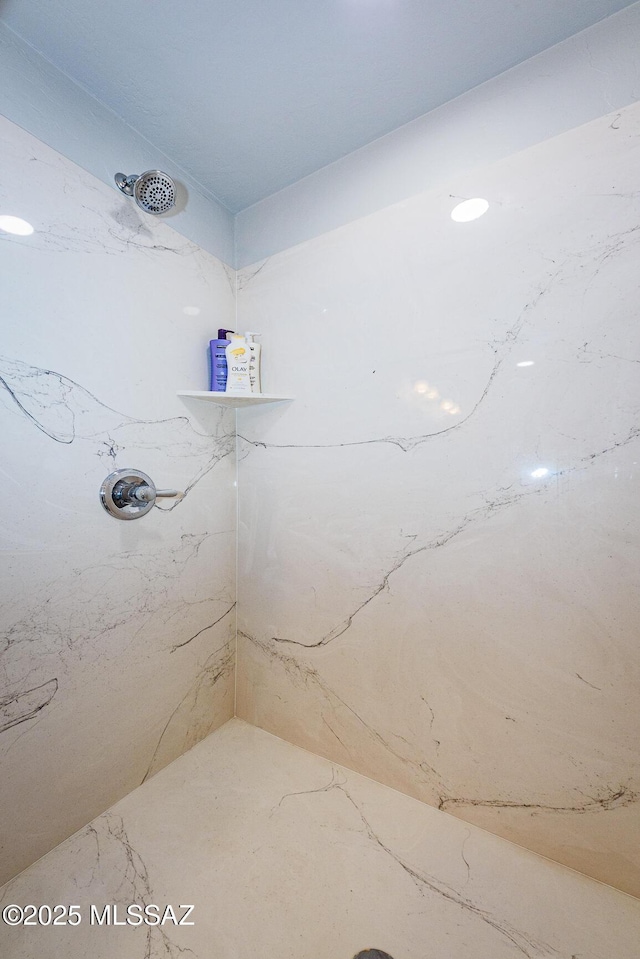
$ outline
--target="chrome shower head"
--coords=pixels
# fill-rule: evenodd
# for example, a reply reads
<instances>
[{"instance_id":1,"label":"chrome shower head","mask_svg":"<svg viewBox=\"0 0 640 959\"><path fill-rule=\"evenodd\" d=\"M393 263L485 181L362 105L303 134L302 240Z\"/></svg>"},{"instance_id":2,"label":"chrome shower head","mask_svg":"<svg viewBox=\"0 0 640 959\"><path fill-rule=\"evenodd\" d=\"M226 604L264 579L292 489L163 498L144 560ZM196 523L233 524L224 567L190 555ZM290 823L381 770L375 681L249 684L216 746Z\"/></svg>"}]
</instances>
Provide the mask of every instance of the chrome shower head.
<instances>
[{"instance_id":1,"label":"chrome shower head","mask_svg":"<svg viewBox=\"0 0 640 959\"><path fill-rule=\"evenodd\" d=\"M144 211L153 215L159 215L165 213L174 206L176 193L174 181L165 173L159 170L151 170L139 175L128 175L117 173L114 179L118 188L126 195L134 198L138 206Z\"/></svg>"}]
</instances>

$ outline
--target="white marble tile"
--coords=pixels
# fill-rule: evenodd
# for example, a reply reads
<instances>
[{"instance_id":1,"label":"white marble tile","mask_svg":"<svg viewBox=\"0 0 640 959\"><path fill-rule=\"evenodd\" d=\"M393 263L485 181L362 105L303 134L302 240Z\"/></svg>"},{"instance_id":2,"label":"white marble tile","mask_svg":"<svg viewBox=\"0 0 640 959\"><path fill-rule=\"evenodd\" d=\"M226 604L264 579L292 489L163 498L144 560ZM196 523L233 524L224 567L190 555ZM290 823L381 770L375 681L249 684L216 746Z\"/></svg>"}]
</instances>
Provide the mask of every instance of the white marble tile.
<instances>
[{"instance_id":1,"label":"white marble tile","mask_svg":"<svg viewBox=\"0 0 640 959\"><path fill-rule=\"evenodd\" d=\"M22 216L36 228L29 238L0 233L3 321L0 367L0 416L3 442L2 569L0 664L0 803L3 809L0 875L7 879L233 715L233 646L235 631L235 433L232 415L184 405L175 390L207 388L206 344L215 327L227 324L235 309L231 279L221 263L11 123L0 120L1 212ZM150 474L158 486L188 491L181 501L166 500L140 521L125 523L110 518L99 504L98 489L109 471L134 466Z\"/></svg>"},{"instance_id":2,"label":"white marble tile","mask_svg":"<svg viewBox=\"0 0 640 959\"><path fill-rule=\"evenodd\" d=\"M187 955L199 959L243 959L254 954L283 959L349 959L365 947L383 949L396 959L449 956L464 959L635 959L640 935L640 903L405 796L239 722L234 719L0 890L0 907L48 904L79 905L82 921L77 927L0 927L3 959L54 959L89 955L98 959L157 959ZM131 904L174 906L178 918L193 904L192 926L122 927L91 925L91 906L117 905L121 922Z\"/></svg>"},{"instance_id":3,"label":"white marble tile","mask_svg":"<svg viewBox=\"0 0 640 959\"><path fill-rule=\"evenodd\" d=\"M258 263L239 274L239 326L263 331L264 388L298 397L288 408L240 412L240 576L239 715L288 739L625 890L640 895L640 710L638 481L640 388L640 330L638 322L640 107L636 105L451 182L445 192L424 194ZM471 224L454 224L448 215L454 203L472 195L489 199L489 213Z\"/></svg>"}]
</instances>

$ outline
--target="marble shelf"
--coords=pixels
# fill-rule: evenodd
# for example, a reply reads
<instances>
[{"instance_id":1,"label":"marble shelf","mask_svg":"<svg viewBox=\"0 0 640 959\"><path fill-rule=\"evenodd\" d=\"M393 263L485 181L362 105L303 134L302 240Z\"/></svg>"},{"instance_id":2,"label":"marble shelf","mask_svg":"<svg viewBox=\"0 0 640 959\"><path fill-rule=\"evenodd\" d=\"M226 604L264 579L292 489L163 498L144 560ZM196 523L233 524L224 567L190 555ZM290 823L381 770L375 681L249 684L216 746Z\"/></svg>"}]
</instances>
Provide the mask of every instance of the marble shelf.
<instances>
[{"instance_id":1,"label":"marble shelf","mask_svg":"<svg viewBox=\"0 0 640 959\"><path fill-rule=\"evenodd\" d=\"M201 399L221 405L234 408L242 408L254 405L277 402L290 401L294 399L292 396L283 396L265 393L241 394L234 395L222 392L204 391L178 391L177 395L181 397L188 397Z\"/></svg>"}]
</instances>

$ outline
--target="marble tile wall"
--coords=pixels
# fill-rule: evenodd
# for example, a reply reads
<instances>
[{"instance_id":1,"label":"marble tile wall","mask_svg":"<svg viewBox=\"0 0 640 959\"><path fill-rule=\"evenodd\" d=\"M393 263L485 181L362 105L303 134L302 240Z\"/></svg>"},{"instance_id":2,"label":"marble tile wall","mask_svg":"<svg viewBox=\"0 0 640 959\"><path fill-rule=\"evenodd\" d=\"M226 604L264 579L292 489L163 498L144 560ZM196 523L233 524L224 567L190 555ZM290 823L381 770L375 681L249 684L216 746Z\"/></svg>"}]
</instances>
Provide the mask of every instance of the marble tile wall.
<instances>
[{"instance_id":1,"label":"marble tile wall","mask_svg":"<svg viewBox=\"0 0 640 959\"><path fill-rule=\"evenodd\" d=\"M296 395L295 403L241 412L239 419L240 550L238 715L304 747L635 895L640 895L640 565L638 509L640 380L639 263L640 253L640 106L633 106L455 180L443 191L415 197L241 270L238 279L240 328L263 331L264 390ZM448 214L460 198L486 196L490 211L475 223L455 224Z\"/></svg>"},{"instance_id":2,"label":"marble tile wall","mask_svg":"<svg viewBox=\"0 0 640 959\"><path fill-rule=\"evenodd\" d=\"M90 956L94 959L242 959L254 955L284 959L349 959L366 948L378 948L399 959L636 959L640 928L640 903L341 767L296 748L238 720L232 720L0 890L0 909L15 919L17 906L59 904L76 906L73 925L0 925L0 949L4 959L63 959ZM164 924L145 925L141 920L145 906L150 921L165 915ZM110 924L92 921L92 905L98 917L109 916Z\"/></svg>"},{"instance_id":3,"label":"marble tile wall","mask_svg":"<svg viewBox=\"0 0 640 959\"><path fill-rule=\"evenodd\" d=\"M0 364L0 413L2 444L2 561L0 667L0 875L4 880L32 862L233 715L235 616L235 427L232 413L182 403L177 389L207 389L205 349L212 329L228 325L235 311L233 274L219 261L4 118L0 122L0 212L20 216L36 227L31 237L0 234L3 330ZM119 467L137 467L150 474L158 486L188 491L181 501L166 500L139 521L124 523L110 518L98 502L98 489L108 473Z\"/></svg>"}]
</instances>

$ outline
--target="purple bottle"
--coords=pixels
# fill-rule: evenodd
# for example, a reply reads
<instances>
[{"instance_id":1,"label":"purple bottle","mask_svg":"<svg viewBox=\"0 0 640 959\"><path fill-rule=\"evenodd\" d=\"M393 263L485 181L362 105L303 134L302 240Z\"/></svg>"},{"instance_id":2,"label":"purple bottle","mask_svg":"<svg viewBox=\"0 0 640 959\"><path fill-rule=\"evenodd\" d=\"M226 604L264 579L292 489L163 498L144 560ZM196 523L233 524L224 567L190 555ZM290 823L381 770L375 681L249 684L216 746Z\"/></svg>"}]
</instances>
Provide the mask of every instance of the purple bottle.
<instances>
[{"instance_id":1,"label":"purple bottle","mask_svg":"<svg viewBox=\"0 0 640 959\"><path fill-rule=\"evenodd\" d=\"M210 363L210 391L225 392L226 388L227 376L226 348L229 344L230 340L227 339L227 334L235 332L230 330L218 329L218 338L210 341L209 347Z\"/></svg>"}]
</instances>

